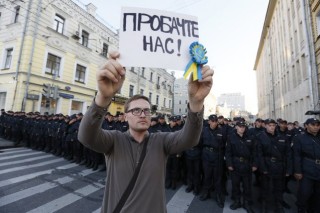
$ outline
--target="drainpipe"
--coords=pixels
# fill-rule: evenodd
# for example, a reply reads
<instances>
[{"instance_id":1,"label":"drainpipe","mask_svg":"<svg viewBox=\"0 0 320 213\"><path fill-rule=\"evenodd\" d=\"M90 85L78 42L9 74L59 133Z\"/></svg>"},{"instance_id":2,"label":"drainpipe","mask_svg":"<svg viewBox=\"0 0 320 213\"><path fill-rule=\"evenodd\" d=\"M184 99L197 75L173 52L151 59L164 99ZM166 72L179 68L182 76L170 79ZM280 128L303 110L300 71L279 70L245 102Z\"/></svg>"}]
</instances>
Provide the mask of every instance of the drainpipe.
<instances>
[{"instance_id":1,"label":"drainpipe","mask_svg":"<svg viewBox=\"0 0 320 213\"><path fill-rule=\"evenodd\" d=\"M272 44L271 41L271 37L269 27L268 29L269 45L270 62L271 66L271 82L272 92L270 91L272 96L271 99L272 97L272 102L273 102L272 106L273 110L271 114L272 116L272 118L276 119L276 111L275 96L274 79L274 75L273 62L273 58L271 44Z\"/></svg>"},{"instance_id":2,"label":"drainpipe","mask_svg":"<svg viewBox=\"0 0 320 213\"><path fill-rule=\"evenodd\" d=\"M21 43L19 53L17 64L17 66L15 74L15 79L16 83L14 93L11 109L12 110L13 110L14 102L16 97L18 82L18 76L21 63L22 54L24 45L24 43L26 35L27 28L27 24L29 20L30 11L33 0L30 0L29 3L26 16L23 32L22 34L23 34L21 41Z\"/></svg>"},{"instance_id":3,"label":"drainpipe","mask_svg":"<svg viewBox=\"0 0 320 213\"><path fill-rule=\"evenodd\" d=\"M309 5L309 0L304 0L303 3L303 13L305 21L305 25L307 36L306 34L307 40L309 57L308 76L309 82L309 86L311 101L311 109L316 110L316 107L318 107L319 97L319 92L320 94L318 83L317 73L318 69L317 63L315 61L315 57L314 52L315 54L315 49L313 41L312 32L310 32L313 22L312 16L310 13L310 9L311 5ZM309 22L307 17L310 17L310 22ZM313 77L313 74L315 74L315 77ZM305 109L308 110L310 109Z\"/></svg>"},{"instance_id":4,"label":"drainpipe","mask_svg":"<svg viewBox=\"0 0 320 213\"><path fill-rule=\"evenodd\" d=\"M41 16L41 10L42 0L39 0L39 4L38 5L36 18L35 25L35 29L33 34L33 38L31 51L29 61L28 69L27 73L27 77L25 93L24 97L22 102L21 111L24 111L25 109L28 92L29 88L30 80L32 65L33 58L35 46L35 44L37 36L38 29L40 16Z\"/></svg>"}]
</instances>

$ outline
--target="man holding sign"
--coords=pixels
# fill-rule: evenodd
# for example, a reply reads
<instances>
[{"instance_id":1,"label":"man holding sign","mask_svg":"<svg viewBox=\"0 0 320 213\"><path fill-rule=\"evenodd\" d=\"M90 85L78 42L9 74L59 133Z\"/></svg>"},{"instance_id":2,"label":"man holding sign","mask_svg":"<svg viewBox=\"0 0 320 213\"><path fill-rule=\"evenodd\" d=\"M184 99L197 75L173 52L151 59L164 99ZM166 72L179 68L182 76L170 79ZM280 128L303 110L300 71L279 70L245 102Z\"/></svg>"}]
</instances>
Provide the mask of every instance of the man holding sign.
<instances>
[{"instance_id":1,"label":"man holding sign","mask_svg":"<svg viewBox=\"0 0 320 213\"><path fill-rule=\"evenodd\" d=\"M184 126L181 130L174 132L166 132L148 133L151 121L151 105L149 99L142 95L136 95L128 99L124 107L124 116L129 125L128 131L123 133L116 130L102 130L101 125L112 99L121 88L125 79L126 74L123 62L127 61L117 51L109 55L109 59L106 63L97 73L97 78L98 92L94 100L82 120L79 130L78 138L80 142L91 149L104 154L106 158L107 170L106 184L101 212L114 213L138 212L139 213L166 213L165 183L165 175L167 158L170 154L179 153L196 145L199 140L202 128L203 112L204 110L203 105L205 97L209 94L212 86L212 77L215 72L207 66L197 64L198 79L194 74L190 76L188 84L188 91L189 99L187 119ZM207 60L206 56L199 59ZM126 57L131 57L126 53ZM199 46L196 42L195 47Z\"/></svg>"},{"instance_id":2,"label":"man holding sign","mask_svg":"<svg viewBox=\"0 0 320 213\"><path fill-rule=\"evenodd\" d=\"M182 130L174 132L163 132L149 134L148 131L151 121L151 108L150 103L147 97L138 95L132 97L125 103L125 117L129 125L129 130L124 133L114 130L102 130L101 126L103 118L112 99L120 89L125 79L125 70L117 60L120 56L119 53L110 54L110 58L107 62L97 73L98 94L83 118L79 130L78 138L81 143L90 148L105 155L107 164L107 173L105 193L102 208L102 212L118 212L161 213L166 212L166 205L164 181L166 164L167 158L170 154L177 153L197 145L202 130L203 108L204 99L210 92L212 85L213 70L206 66L202 66L202 80L194 81L191 75L188 83L189 109L186 122ZM139 167L140 171L136 178L135 182L122 205L122 210L115 211L121 199L124 195L134 174ZM141 159L142 153L145 153L145 160Z\"/></svg>"}]
</instances>

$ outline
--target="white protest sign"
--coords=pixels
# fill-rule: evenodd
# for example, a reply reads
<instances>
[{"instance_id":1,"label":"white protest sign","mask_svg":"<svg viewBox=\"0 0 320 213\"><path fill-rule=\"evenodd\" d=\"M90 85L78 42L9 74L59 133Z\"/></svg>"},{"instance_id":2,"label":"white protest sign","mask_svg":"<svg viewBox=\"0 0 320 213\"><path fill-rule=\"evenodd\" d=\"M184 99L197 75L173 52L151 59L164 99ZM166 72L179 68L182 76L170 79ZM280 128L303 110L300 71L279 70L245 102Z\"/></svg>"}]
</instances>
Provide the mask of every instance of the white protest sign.
<instances>
[{"instance_id":1,"label":"white protest sign","mask_svg":"<svg viewBox=\"0 0 320 213\"><path fill-rule=\"evenodd\" d=\"M119 40L120 62L123 66L132 67L148 67L181 70L185 70L186 67L191 58L189 51L190 44L199 40L199 35L198 22L196 17L187 15L164 11L130 7L123 7L121 15L121 23L119 35Z\"/></svg>"}]
</instances>

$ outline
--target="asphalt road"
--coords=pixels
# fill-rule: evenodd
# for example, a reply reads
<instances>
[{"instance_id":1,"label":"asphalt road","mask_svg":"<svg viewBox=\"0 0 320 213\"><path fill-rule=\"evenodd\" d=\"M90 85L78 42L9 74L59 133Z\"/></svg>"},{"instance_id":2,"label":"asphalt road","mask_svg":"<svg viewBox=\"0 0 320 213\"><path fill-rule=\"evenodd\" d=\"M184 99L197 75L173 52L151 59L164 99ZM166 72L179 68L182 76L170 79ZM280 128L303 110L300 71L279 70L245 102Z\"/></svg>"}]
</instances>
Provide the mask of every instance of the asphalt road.
<instances>
[{"instance_id":1,"label":"asphalt road","mask_svg":"<svg viewBox=\"0 0 320 213\"><path fill-rule=\"evenodd\" d=\"M50 154L21 147L0 149L0 212L9 213L33 212L38 213L56 212L65 213L75 212L80 213L96 213L100 211L103 196L105 171L93 171L77 164L71 163L63 158L54 156ZM184 212L193 213L213 213L211 212L219 213L234 212L238 213L245 212L244 208L233 211L229 208L231 201L229 196L226 199L225 207L223 209L218 207L213 198L201 202L199 198L191 193L185 193L185 185L180 185L176 190L166 190L167 205L168 213L180 213ZM294 195L285 193L284 198L292 208L284 210L291 213L296 211ZM259 212L260 206L258 201L257 203L258 192L257 188L253 187L254 199L254 207L255 212ZM294 192L295 186L295 182L290 182L290 187ZM229 195L231 190L230 180L228 186Z\"/></svg>"}]
</instances>

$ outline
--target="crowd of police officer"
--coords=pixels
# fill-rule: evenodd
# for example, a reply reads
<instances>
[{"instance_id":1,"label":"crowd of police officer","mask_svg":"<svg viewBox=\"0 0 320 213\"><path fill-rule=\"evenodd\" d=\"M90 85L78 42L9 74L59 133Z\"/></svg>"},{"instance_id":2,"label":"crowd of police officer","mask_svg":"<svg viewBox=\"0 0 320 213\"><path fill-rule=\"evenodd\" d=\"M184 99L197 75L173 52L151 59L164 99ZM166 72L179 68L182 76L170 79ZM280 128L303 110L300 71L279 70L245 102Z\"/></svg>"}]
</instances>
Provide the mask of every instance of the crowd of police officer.
<instances>
[{"instance_id":1,"label":"crowd of police officer","mask_svg":"<svg viewBox=\"0 0 320 213\"><path fill-rule=\"evenodd\" d=\"M99 165L102 165L101 170L105 170L104 156L101 154L87 148L78 142L77 136L79 127L83 114L81 113L74 114L70 116L61 114L46 114L42 115L38 112L28 112L30 113L6 111L1 110L0 121L0 137L13 141L17 144L22 144L29 148L42 151L53 154L57 156L61 156L73 163L84 165L94 170L98 169ZM124 113L118 113L115 117L108 113L105 117L102 127L104 129L109 129L123 131L127 131L128 125L126 121L124 121Z\"/></svg>"},{"instance_id":2,"label":"crowd of police officer","mask_svg":"<svg viewBox=\"0 0 320 213\"><path fill-rule=\"evenodd\" d=\"M205 120L200 140L198 145L184 152L169 156L167 165L166 182L166 188L176 189L177 180L187 184L186 192L192 192L196 195L200 195L199 199L203 201L211 197L211 192L215 192L215 199L219 207L224 208L225 195L227 197L226 183L229 177L232 184L231 198L234 202L229 206L233 210L243 207L247 212L254 212L252 208L253 201L252 194L252 185L258 187L260 194L258 200L261 204L261 212L284 212L284 208L291 208L283 199L283 193L292 193L288 187L289 180L298 187L297 196L298 213L314 213L319 212L320 206L316 199L320 197L320 137L319 133L320 125L319 119L311 118L306 120L302 128L297 121L289 122L283 119L265 119L257 118L250 128L242 117L237 117L232 121L221 116L211 115ZM165 121L164 116L153 117L149 132L164 132L177 131L183 127L183 116L173 116L169 118L169 125Z\"/></svg>"},{"instance_id":3,"label":"crowd of police officer","mask_svg":"<svg viewBox=\"0 0 320 213\"><path fill-rule=\"evenodd\" d=\"M252 192L252 179L256 180L253 185L260 188L260 195L258 200L261 204L261 212L267 212L272 206L273 212L284 212L283 208L291 208L283 199L283 193L291 193L287 186L290 180L298 186L297 197L298 213L310 212L316 213L320 208L319 203L316 199L320 197L320 149L319 120L313 118L307 119L302 129L297 121L293 123L282 119L263 119L258 118L250 128L242 117L238 117L232 120L212 114L205 120L200 140L198 145L182 153L177 153L168 157L165 181L166 188L176 189L178 181L187 185L186 192L192 192L203 201L209 198L213 191L218 206L223 208L225 199L228 194L226 187L227 178L231 180L232 186L231 197L233 201L230 207L233 211L242 207L248 212L254 212L251 207L253 203ZM103 165L101 170L105 170L104 156L86 148L77 140L77 133L82 117L82 113L74 114L70 116L61 114L43 115L37 112L33 113L14 112L1 110L0 123L0 137L20 143L30 148L47 152L58 156L62 156L68 160L88 167L97 170L99 165ZM169 117L167 124L164 114L151 118L150 133L159 132L171 132L180 130L183 126L185 117L178 115ZM123 112L114 115L107 113L101 128L108 130L118 130L124 132L128 130L128 124L125 120Z\"/></svg>"}]
</instances>

